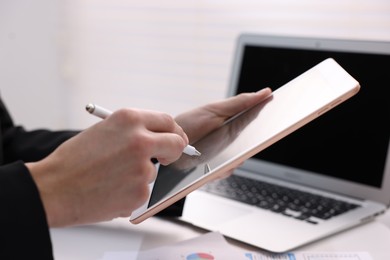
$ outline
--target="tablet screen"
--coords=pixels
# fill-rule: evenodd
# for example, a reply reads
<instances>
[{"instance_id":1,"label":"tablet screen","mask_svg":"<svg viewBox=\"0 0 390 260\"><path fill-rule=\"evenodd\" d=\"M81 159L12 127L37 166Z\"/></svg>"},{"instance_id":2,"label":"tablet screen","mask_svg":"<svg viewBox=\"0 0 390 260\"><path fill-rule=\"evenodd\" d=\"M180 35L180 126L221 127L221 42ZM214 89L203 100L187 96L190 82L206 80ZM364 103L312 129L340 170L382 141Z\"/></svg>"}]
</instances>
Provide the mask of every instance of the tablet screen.
<instances>
[{"instance_id":1,"label":"tablet screen","mask_svg":"<svg viewBox=\"0 0 390 260\"><path fill-rule=\"evenodd\" d=\"M158 165L158 174L153 187L148 207L152 207L157 202L176 193L188 185L189 185L210 171L215 169L245 151L252 146L258 144L257 133L262 123L256 119L264 106L272 99L271 95L267 100L236 116L227 121L222 126L194 144L197 150L201 152L201 156L191 156L184 154L175 162L167 166Z\"/></svg>"}]
</instances>

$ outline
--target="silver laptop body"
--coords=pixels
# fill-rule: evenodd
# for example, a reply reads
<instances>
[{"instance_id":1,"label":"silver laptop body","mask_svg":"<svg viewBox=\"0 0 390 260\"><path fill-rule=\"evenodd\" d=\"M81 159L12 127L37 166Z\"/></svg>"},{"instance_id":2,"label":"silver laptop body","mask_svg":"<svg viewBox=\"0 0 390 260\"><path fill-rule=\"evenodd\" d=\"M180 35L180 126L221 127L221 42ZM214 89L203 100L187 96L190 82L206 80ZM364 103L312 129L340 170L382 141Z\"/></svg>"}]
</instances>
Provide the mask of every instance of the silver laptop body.
<instances>
[{"instance_id":1,"label":"silver laptop body","mask_svg":"<svg viewBox=\"0 0 390 260\"><path fill-rule=\"evenodd\" d=\"M390 58L390 42L361 41L357 40L303 38L298 37L248 34L238 36L229 85L228 97L243 92L252 92L265 87L277 88L326 58L332 57L360 82L361 90L356 96L246 161L232 176L218 183L214 182L192 193L186 197L183 213L181 220L208 230L219 231L226 236L272 252L284 252L369 221L386 211L390 204L390 176L389 133L390 104L388 97ZM353 206L334 214L342 204L331 205L326 211L327 215L318 217L328 201L336 201ZM262 196L254 193L265 193L266 186L257 186L259 181L272 184L265 203L271 202L265 207L257 198ZM305 206L298 205L307 194L318 199L304 202ZM285 192L278 195L279 188ZM274 205L275 200L282 205Z\"/></svg>"}]
</instances>

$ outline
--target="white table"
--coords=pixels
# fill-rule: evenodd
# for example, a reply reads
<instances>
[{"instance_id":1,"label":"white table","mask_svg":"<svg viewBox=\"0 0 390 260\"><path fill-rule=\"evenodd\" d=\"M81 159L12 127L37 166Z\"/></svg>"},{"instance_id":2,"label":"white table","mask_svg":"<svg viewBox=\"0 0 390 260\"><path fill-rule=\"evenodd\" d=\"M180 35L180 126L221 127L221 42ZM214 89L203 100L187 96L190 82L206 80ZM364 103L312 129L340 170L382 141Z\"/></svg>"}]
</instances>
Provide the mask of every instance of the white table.
<instances>
[{"instance_id":1,"label":"white table","mask_svg":"<svg viewBox=\"0 0 390 260\"><path fill-rule=\"evenodd\" d=\"M177 221L153 217L142 223L137 225L130 224L128 219L118 219L108 222L90 225L51 230L52 239L55 259L60 260L70 259L74 260L81 259L101 259L106 252L131 251L143 250L171 244L198 236L199 235L208 232ZM385 215L381 216L375 221L359 226L297 249L300 251L368 251L375 260L386 260L390 259L390 210ZM260 251L259 249L228 239L228 242L235 246L246 249Z\"/></svg>"}]
</instances>

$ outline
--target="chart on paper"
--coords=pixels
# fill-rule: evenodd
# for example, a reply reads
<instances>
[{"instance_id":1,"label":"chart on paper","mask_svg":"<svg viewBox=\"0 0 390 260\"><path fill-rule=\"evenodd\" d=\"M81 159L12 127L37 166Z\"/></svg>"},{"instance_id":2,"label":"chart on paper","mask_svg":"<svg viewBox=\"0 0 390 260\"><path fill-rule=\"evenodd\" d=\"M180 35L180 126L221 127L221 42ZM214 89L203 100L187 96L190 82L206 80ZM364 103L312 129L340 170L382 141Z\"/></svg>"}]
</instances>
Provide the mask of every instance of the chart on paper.
<instances>
[{"instance_id":1,"label":"chart on paper","mask_svg":"<svg viewBox=\"0 0 390 260\"><path fill-rule=\"evenodd\" d=\"M214 256L208 253L205 253L202 252L198 253L192 253L187 256L186 255L186 260L213 260L215 259Z\"/></svg>"}]
</instances>

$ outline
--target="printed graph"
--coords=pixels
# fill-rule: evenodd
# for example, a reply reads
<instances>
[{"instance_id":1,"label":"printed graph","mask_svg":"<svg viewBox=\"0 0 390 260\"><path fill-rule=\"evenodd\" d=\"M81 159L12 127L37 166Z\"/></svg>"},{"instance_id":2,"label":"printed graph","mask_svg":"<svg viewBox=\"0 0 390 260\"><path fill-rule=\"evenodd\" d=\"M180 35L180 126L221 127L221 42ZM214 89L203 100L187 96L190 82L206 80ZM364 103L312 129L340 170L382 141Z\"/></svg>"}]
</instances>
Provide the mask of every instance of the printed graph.
<instances>
[{"instance_id":1,"label":"printed graph","mask_svg":"<svg viewBox=\"0 0 390 260\"><path fill-rule=\"evenodd\" d=\"M207 253L193 253L189 254L186 258L186 260L214 260L215 258L211 255Z\"/></svg>"}]
</instances>

